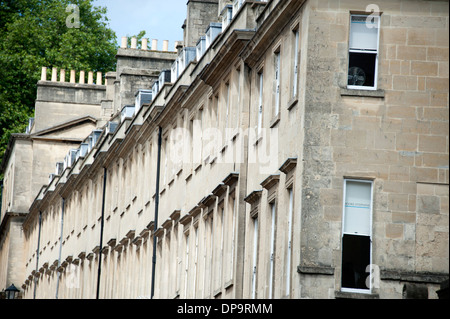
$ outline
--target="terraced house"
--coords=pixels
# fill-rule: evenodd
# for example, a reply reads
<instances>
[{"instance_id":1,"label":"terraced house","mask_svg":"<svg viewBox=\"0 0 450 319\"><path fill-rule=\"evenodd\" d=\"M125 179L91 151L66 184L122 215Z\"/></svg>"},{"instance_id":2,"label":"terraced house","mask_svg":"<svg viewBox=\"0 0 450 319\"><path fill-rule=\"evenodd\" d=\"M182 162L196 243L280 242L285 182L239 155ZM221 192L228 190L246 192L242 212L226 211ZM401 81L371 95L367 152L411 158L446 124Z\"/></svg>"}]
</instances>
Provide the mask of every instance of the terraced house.
<instances>
[{"instance_id":1,"label":"terraced house","mask_svg":"<svg viewBox=\"0 0 450 319\"><path fill-rule=\"evenodd\" d=\"M117 69L103 76L89 71L87 84L84 72L60 72L43 68L42 80L38 82L35 117L26 133L13 135L0 169L4 172L0 233L0 290L14 284L25 298L440 298L449 275L448 59L449 37L448 1L404 0L353 1L349 0L280 0L262 1L188 0L183 40L171 51L165 40L162 51L145 39L138 50L135 38L128 48L125 38L117 54Z\"/></svg>"}]
</instances>

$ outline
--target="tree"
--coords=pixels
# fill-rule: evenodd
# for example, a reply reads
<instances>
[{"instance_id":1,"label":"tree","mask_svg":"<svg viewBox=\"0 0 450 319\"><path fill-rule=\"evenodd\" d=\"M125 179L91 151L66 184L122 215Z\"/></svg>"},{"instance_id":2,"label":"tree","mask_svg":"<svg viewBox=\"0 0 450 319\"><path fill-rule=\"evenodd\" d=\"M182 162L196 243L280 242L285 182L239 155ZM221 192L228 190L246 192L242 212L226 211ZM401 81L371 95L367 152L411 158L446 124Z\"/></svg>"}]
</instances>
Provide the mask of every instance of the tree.
<instances>
[{"instance_id":1,"label":"tree","mask_svg":"<svg viewBox=\"0 0 450 319\"><path fill-rule=\"evenodd\" d=\"M64 69L85 70L106 72L115 70L115 56L118 46L115 33L107 26L106 8L92 6L93 0L0 0L0 69L2 73L0 77L0 158L3 156L11 133L25 132L29 117L33 117L36 94L36 85L39 80L42 66L47 66L50 72L52 66Z\"/></svg>"},{"instance_id":2,"label":"tree","mask_svg":"<svg viewBox=\"0 0 450 319\"><path fill-rule=\"evenodd\" d=\"M141 31L140 31L138 35L128 36L127 34L127 43L128 47L131 47L131 39L134 37L136 37L137 41L137 49L141 49L142 47L142 40L144 37L146 33L147 32L143 30Z\"/></svg>"}]
</instances>

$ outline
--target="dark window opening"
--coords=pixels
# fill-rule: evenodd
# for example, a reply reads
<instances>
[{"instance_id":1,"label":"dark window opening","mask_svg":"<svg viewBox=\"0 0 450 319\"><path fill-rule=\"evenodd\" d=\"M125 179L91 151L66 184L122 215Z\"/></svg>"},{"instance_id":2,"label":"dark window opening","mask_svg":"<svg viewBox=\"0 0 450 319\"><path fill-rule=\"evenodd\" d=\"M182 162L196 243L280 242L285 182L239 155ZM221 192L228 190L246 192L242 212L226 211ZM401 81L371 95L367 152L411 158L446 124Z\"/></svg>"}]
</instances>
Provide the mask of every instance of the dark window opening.
<instances>
[{"instance_id":1,"label":"dark window opening","mask_svg":"<svg viewBox=\"0 0 450 319\"><path fill-rule=\"evenodd\" d=\"M363 53L349 52L349 58L348 81L348 85L357 86L362 86L375 87L375 75L376 57L376 53Z\"/></svg>"},{"instance_id":2,"label":"dark window opening","mask_svg":"<svg viewBox=\"0 0 450 319\"><path fill-rule=\"evenodd\" d=\"M367 289L371 288L366 285L366 279L370 274L365 270L370 263L370 236L363 236L344 234L343 238L342 267L342 288Z\"/></svg>"}]
</instances>

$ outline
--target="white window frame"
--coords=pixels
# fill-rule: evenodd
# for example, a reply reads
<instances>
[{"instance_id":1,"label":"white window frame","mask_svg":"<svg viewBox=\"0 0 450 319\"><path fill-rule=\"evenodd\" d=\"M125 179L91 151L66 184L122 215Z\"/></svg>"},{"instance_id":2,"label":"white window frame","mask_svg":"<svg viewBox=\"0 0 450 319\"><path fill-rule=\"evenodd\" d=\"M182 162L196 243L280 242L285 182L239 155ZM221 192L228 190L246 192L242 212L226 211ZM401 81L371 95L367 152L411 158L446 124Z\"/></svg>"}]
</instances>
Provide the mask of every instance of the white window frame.
<instances>
[{"instance_id":1,"label":"white window frame","mask_svg":"<svg viewBox=\"0 0 450 319\"><path fill-rule=\"evenodd\" d=\"M239 107L240 109L241 93L241 87L240 82L241 72L239 68L237 71L236 69L237 75L236 79L237 87L237 100L234 112L235 116L235 122L236 120L235 127L237 130L239 127L239 116L240 112Z\"/></svg>"},{"instance_id":2,"label":"white window frame","mask_svg":"<svg viewBox=\"0 0 450 319\"><path fill-rule=\"evenodd\" d=\"M222 286L223 271L224 253L224 225L225 209L225 205L223 202L222 206L219 207L220 211L220 223L221 221L220 230L221 234L220 235L220 253L218 257L219 270L218 279L220 286Z\"/></svg>"},{"instance_id":3,"label":"white window frame","mask_svg":"<svg viewBox=\"0 0 450 319\"><path fill-rule=\"evenodd\" d=\"M262 127L263 107L263 81L264 75L263 71L260 71L258 74L259 90L259 100L258 107L257 126L257 131L258 137L261 133Z\"/></svg>"},{"instance_id":4,"label":"white window frame","mask_svg":"<svg viewBox=\"0 0 450 319\"><path fill-rule=\"evenodd\" d=\"M280 109L280 100L281 96L280 85L281 62L281 53L279 49L277 50L279 51L274 52L275 56L275 68L274 72L275 78L275 103L274 116L278 116Z\"/></svg>"},{"instance_id":5,"label":"white window frame","mask_svg":"<svg viewBox=\"0 0 450 319\"><path fill-rule=\"evenodd\" d=\"M373 230L373 193L374 189L373 180L355 179L345 178L343 188L343 213L341 243L341 256L343 252L343 238L345 234L350 235L364 236L368 236L370 241L369 257L370 263L370 270L368 274L370 286L368 289L364 289L350 288L341 287L341 292L363 293L368 294L372 293L372 270L371 272L372 264L372 249L373 244L372 240ZM369 214L369 234L361 234L346 232L344 231L346 214L345 206L345 202L347 189L347 182L354 182L367 183L371 185L370 211Z\"/></svg>"},{"instance_id":6,"label":"white window frame","mask_svg":"<svg viewBox=\"0 0 450 319\"><path fill-rule=\"evenodd\" d=\"M369 86L348 85L348 78L347 81L347 89L370 90L377 90L378 84L378 65L379 55L380 33L380 25L381 15L376 15L371 18L371 15L359 14L350 14L350 18L349 23L350 23L349 32L349 44L348 63L350 63L350 53L362 53L375 54L375 64L374 79L374 83L373 87ZM370 50L358 49L354 49L350 48L350 40L352 29L351 30L352 17L364 17L368 19L377 19L376 28L378 29L377 36L377 42L376 51ZM348 65L346 72L348 77L349 65Z\"/></svg>"},{"instance_id":7,"label":"white window frame","mask_svg":"<svg viewBox=\"0 0 450 319\"><path fill-rule=\"evenodd\" d=\"M294 62L293 70L294 74L293 85L292 98L293 98L297 97L298 93L298 84L299 64L299 53L298 55L299 48L299 44L300 36L299 27L296 28L298 29L293 30L294 34Z\"/></svg>"},{"instance_id":8,"label":"white window frame","mask_svg":"<svg viewBox=\"0 0 450 319\"><path fill-rule=\"evenodd\" d=\"M269 294L268 298L271 299L273 298L273 283L274 279L275 261L275 254L276 220L276 201L274 201L270 204L271 218L271 222L270 253L269 257L270 259L269 280Z\"/></svg>"},{"instance_id":9,"label":"white window frame","mask_svg":"<svg viewBox=\"0 0 450 319\"><path fill-rule=\"evenodd\" d=\"M257 278L257 272L258 250L258 235L259 225L258 216L253 217L253 246L252 267L252 280L251 293L252 299L256 299L256 294L257 288L256 284Z\"/></svg>"},{"instance_id":10,"label":"white window frame","mask_svg":"<svg viewBox=\"0 0 450 319\"><path fill-rule=\"evenodd\" d=\"M286 265L286 287L285 294L286 296L290 295L290 282L291 276L290 276L292 248L292 231L293 215L293 211L294 207L293 204L294 194L293 189L292 187L288 189L289 200L288 217L288 243L287 248Z\"/></svg>"},{"instance_id":11,"label":"white window frame","mask_svg":"<svg viewBox=\"0 0 450 319\"><path fill-rule=\"evenodd\" d=\"M193 286L193 291L194 297L196 296L196 292L197 286L196 288L197 276L197 272L198 266L197 268L198 260L198 225L194 228L195 240L195 244L194 261L194 268L193 273L194 271Z\"/></svg>"},{"instance_id":12,"label":"white window frame","mask_svg":"<svg viewBox=\"0 0 450 319\"><path fill-rule=\"evenodd\" d=\"M164 139L164 164L163 181L163 185L166 185L167 181L168 167L168 158L169 154L168 153L169 151L168 146L169 148L168 139L166 136Z\"/></svg>"},{"instance_id":13,"label":"white window frame","mask_svg":"<svg viewBox=\"0 0 450 319\"><path fill-rule=\"evenodd\" d=\"M185 251L185 298L188 298L189 278L189 252L190 254L189 247L189 234L188 232L185 236L185 244L186 242Z\"/></svg>"},{"instance_id":14,"label":"white window frame","mask_svg":"<svg viewBox=\"0 0 450 319\"><path fill-rule=\"evenodd\" d=\"M226 115L224 132L225 140L225 144L227 140L228 142L229 135L228 137L228 133L230 126L229 119L230 121L230 92L231 88L230 83L228 80L225 84L226 94L225 96L226 100Z\"/></svg>"},{"instance_id":15,"label":"white window frame","mask_svg":"<svg viewBox=\"0 0 450 319\"><path fill-rule=\"evenodd\" d=\"M214 229L214 223L215 219L212 215L209 220L210 226L210 256L209 256L211 261L210 268L210 278L214 278L215 270L215 249L214 244L215 246L214 236L215 238ZM214 287L213 286L211 281L210 284L209 292L212 296Z\"/></svg>"},{"instance_id":16,"label":"white window frame","mask_svg":"<svg viewBox=\"0 0 450 319\"><path fill-rule=\"evenodd\" d=\"M233 278L234 260L235 240L236 217L236 209L237 201L235 197L233 197L232 200L232 207L233 205L232 212L232 227L231 236L232 234L231 241L231 246L230 265L230 278Z\"/></svg>"}]
</instances>

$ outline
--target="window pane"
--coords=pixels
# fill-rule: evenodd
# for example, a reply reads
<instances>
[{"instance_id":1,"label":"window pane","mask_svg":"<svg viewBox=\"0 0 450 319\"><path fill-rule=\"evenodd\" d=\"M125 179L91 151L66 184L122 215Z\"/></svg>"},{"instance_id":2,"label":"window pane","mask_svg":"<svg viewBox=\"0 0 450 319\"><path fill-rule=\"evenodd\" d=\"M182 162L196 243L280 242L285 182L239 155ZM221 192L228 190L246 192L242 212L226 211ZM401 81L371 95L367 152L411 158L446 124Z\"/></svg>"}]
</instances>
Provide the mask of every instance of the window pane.
<instances>
[{"instance_id":1,"label":"window pane","mask_svg":"<svg viewBox=\"0 0 450 319\"><path fill-rule=\"evenodd\" d=\"M343 237L342 271L342 287L346 288L369 289L366 284L366 279L370 274L366 272L366 268L370 263L370 236L365 236L351 235L345 234Z\"/></svg>"},{"instance_id":2,"label":"window pane","mask_svg":"<svg viewBox=\"0 0 450 319\"><path fill-rule=\"evenodd\" d=\"M362 86L366 86L373 87L375 84L375 76L376 58L376 54L370 53L360 53L350 52L349 55L348 85Z\"/></svg>"},{"instance_id":3,"label":"window pane","mask_svg":"<svg viewBox=\"0 0 450 319\"><path fill-rule=\"evenodd\" d=\"M345 209L344 232L345 233L359 234L370 235L370 221L371 199L371 183L352 181L347 181L346 184Z\"/></svg>"},{"instance_id":4,"label":"window pane","mask_svg":"<svg viewBox=\"0 0 450 319\"><path fill-rule=\"evenodd\" d=\"M378 17L358 16L352 16L351 20L350 43L350 49L377 50L378 32Z\"/></svg>"}]
</instances>

